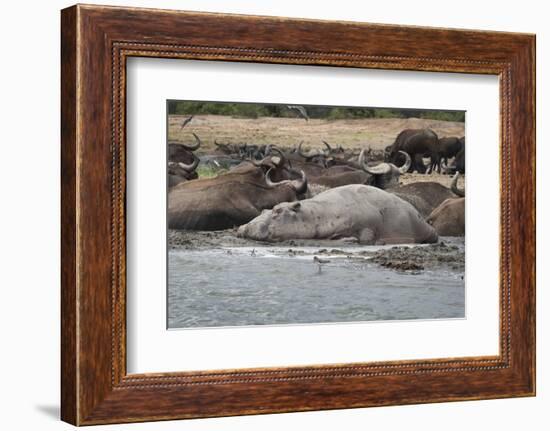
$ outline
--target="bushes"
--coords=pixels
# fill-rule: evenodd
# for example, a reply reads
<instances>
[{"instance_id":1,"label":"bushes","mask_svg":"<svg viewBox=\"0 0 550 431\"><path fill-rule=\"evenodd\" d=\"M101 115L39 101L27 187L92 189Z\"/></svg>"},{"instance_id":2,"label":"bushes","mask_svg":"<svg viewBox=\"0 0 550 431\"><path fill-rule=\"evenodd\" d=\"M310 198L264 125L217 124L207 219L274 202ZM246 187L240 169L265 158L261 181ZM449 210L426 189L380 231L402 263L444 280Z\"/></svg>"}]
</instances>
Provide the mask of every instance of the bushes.
<instances>
[{"instance_id":1,"label":"bushes","mask_svg":"<svg viewBox=\"0 0 550 431\"><path fill-rule=\"evenodd\" d=\"M297 118L297 114L285 105L275 104L234 103L191 101L183 101L169 100L168 105L168 114L173 115L221 115L239 118L280 117ZM465 122L465 111L457 111L422 110L412 109L382 108L350 107L314 106L304 105L310 118L333 120L371 118L407 118L414 117L426 119Z\"/></svg>"},{"instance_id":2,"label":"bushes","mask_svg":"<svg viewBox=\"0 0 550 431\"><path fill-rule=\"evenodd\" d=\"M465 122L465 111L424 111L420 113L420 118L427 119L446 121Z\"/></svg>"}]
</instances>

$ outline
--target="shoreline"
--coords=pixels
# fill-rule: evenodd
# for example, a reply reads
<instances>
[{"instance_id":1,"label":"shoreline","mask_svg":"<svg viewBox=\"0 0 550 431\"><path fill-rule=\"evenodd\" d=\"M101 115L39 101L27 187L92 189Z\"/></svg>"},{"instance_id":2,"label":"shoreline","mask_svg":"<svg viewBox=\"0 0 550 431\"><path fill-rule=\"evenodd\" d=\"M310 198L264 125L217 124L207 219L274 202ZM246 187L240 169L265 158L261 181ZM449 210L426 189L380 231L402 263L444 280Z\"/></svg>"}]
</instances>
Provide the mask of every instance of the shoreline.
<instances>
[{"instance_id":1,"label":"shoreline","mask_svg":"<svg viewBox=\"0 0 550 431\"><path fill-rule=\"evenodd\" d=\"M346 259L350 261L360 261L374 263L381 267L397 271L408 271L417 272L427 270L445 269L455 272L464 271L465 265L465 256L464 237L443 237L435 244L410 244L365 246L358 244L355 239L347 238L336 240L291 240L274 243L256 241L237 237L235 228L218 231L188 231L168 230L168 251L197 252L222 252L228 254L235 254L235 257L249 255L253 256L278 258L285 257L304 259L314 259L314 257L325 259Z\"/></svg>"}]
</instances>

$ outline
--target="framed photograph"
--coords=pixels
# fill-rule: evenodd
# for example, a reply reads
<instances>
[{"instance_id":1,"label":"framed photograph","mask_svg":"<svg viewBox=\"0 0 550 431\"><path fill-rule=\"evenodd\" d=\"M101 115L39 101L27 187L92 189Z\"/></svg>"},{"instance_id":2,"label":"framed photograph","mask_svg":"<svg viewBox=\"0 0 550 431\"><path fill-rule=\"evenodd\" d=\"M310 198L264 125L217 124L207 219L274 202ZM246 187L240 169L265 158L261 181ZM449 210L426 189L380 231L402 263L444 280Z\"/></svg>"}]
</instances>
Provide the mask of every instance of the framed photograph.
<instances>
[{"instance_id":1,"label":"framed photograph","mask_svg":"<svg viewBox=\"0 0 550 431\"><path fill-rule=\"evenodd\" d=\"M535 395L535 35L96 6L79 4L62 11L62 185L62 420L83 425L529 396Z\"/></svg>"}]
</instances>

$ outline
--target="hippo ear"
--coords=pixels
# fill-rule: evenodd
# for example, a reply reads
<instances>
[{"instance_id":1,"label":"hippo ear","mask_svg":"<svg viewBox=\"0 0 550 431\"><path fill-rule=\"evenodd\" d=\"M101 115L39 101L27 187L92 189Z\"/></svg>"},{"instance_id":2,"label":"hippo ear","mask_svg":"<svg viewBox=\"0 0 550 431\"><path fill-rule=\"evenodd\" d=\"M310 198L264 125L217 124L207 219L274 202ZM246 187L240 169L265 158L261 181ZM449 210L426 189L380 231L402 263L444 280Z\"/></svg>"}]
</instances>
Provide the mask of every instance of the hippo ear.
<instances>
[{"instance_id":1,"label":"hippo ear","mask_svg":"<svg viewBox=\"0 0 550 431\"><path fill-rule=\"evenodd\" d=\"M295 212L297 212L299 211L301 207L301 203L299 202L293 202L295 203L291 204L290 209L291 210Z\"/></svg>"}]
</instances>

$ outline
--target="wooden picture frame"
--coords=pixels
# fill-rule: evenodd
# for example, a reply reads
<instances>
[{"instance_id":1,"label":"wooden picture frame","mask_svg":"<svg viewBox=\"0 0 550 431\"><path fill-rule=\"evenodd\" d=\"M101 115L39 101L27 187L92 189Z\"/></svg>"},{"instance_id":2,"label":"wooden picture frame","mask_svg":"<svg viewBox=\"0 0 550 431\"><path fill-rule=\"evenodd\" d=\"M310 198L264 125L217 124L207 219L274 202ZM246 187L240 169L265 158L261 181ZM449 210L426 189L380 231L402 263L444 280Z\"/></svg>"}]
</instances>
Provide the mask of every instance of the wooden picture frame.
<instances>
[{"instance_id":1,"label":"wooden picture frame","mask_svg":"<svg viewBox=\"0 0 550 431\"><path fill-rule=\"evenodd\" d=\"M360 407L525 396L535 395L535 35L523 34L232 15L79 5L62 10L61 42L62 172L62 234L61 417L66 422L81 425ZM489 357L467 357L298 367L128 375L126 371L125 152L125 64L130 56L310 65L325 65L361 68L489 74L500 76L501 217L500 222L500 355Z\"/></svg>"}]
</instances>

